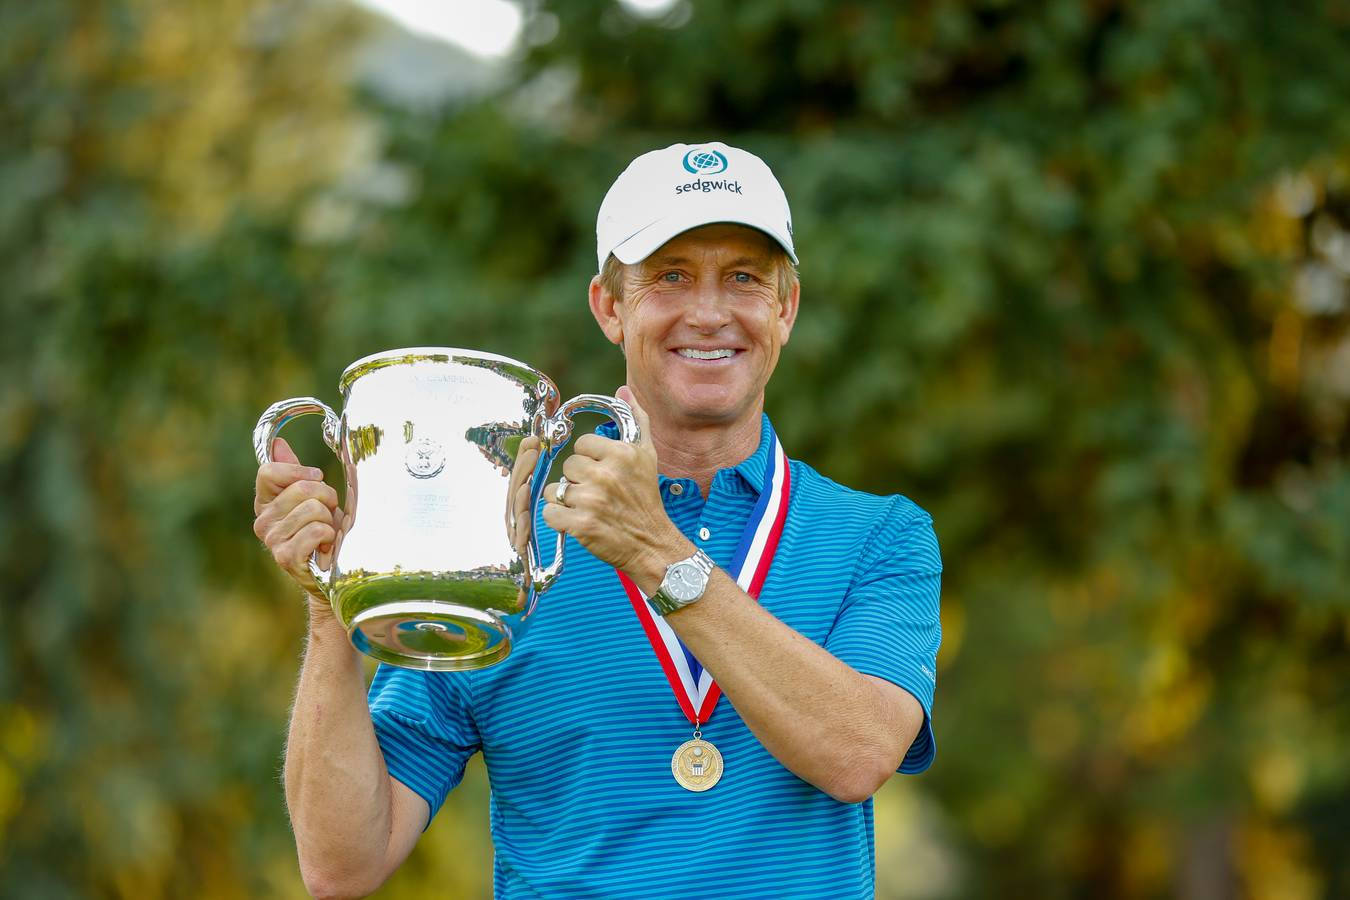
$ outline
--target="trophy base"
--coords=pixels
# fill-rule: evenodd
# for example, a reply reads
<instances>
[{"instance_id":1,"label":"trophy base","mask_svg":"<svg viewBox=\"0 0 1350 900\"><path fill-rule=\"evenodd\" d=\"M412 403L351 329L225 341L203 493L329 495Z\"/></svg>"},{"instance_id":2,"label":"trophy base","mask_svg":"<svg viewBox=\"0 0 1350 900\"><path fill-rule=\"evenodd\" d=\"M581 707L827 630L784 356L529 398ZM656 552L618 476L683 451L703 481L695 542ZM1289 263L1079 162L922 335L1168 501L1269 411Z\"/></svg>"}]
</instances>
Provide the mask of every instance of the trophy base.
<instances>
[{"instance_id":1,"label":"trophy base","mask_svg":"<svg viewBox=\"0 0 1350 900\"><path fill-rule=\"evenodd\" d=\"M379 661L405 668L432 671L454 671L482 669L506 658L525 623L527 594L514 576L494 570L463 571L400 571L393 573L348 572L339 574L326 588L332 606L355 648Z\"/></svg>"},{"instance_id":2,"label":"trophy base","mask_svg":"<svg viewBox=\"0 0 1350 900\"><path fill-rule=\"evenodd\" d=\"M510 653L511 633L506 623L492 613L435 600L403 600L372 607L359 612L350 623L349 638L357 649L380 661L406 668L434 671L450 671L479 669L501 661Z\"/></svg>"}]
</instances>

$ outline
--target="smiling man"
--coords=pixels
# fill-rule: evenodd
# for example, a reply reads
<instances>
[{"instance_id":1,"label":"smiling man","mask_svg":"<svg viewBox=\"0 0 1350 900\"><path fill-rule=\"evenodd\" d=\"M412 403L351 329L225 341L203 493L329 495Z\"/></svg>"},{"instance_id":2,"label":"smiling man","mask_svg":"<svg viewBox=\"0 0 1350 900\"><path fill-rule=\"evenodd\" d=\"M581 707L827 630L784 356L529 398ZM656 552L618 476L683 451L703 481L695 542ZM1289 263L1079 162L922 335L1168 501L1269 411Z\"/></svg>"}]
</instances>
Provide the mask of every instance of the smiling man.
<instances>
[{"instance_id":1,"label":"smiling man","mask_svg":"<svg viewBox=\"0 0 1350 900\"><path fill-rule=\"evenodd\" d=\"M483 753L491 781L495 887L498 897L871 897L874 871L871 796L894 772L923 772L934 756L930 717L938 643L939 552L929 516L901 495L877 496L849 490L788 457L764 411L765 392L798 316L799 293L788 200L760 158L720 143L673 146L639 156L617 179L601 206L597 228L599 273L589 285L589 307L603 332L625 355L628 382L618 393L633 406L644 436L639 444L620 443L607 431L579 437L538 523L529 521L527 487L516 494L516 543L534 528L558 530L572 539L566 572L550 590L527 639L503 663L477 672L433 673L381 667L365 700L356 656L323 600L311 602L311 635L293 717L286 767L287 795L307 883L317 894L361 894L374 889L401 863L476 751ZM287 523L259 530L279 560L304 583L303 558L330 535L318 510L296 514L304 496L332 499L319 488L287 489L312 475L277 462L259 471L259 521ZM538 450L525 446L516 467L528 472Z\"/></svg>"}]
</instances>

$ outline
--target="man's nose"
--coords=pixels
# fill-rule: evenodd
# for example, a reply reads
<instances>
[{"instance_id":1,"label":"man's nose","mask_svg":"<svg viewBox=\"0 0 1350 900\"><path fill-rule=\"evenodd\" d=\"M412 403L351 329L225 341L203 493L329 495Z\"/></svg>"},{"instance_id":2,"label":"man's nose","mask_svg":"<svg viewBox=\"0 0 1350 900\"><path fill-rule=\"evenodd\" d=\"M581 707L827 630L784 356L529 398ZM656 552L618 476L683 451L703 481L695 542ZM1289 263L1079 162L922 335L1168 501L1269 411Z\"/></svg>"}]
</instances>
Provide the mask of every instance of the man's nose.
<instances>
[{"instance_id":1,"label":"man's nose","mask_svg":"<svg viewBox=\"0 0 1350 900\"><path fill-rule=\"evenodd\" d=\"M730 305L717 280L700 280L692 293L686 315L687 324L705 333L715 332L730 322Z\"/></svg>"}]
</instances>

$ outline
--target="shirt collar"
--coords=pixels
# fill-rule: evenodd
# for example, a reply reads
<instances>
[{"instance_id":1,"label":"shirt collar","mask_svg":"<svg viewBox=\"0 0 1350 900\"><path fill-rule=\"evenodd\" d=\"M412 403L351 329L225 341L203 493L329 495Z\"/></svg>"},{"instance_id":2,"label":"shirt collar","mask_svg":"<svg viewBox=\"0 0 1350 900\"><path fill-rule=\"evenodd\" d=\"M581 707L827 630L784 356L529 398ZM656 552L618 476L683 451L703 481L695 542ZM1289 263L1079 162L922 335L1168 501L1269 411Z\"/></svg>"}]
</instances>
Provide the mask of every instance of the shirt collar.
<instances>
[{"instance_id":1,"label":"shirt collar","mask_svg":"<svg viewBox=\"0 0 1350 900\"><path fill-rule=\"evenodd\" d=\"M761 433L759 443L756 450L746 459L731 469L737 472L754 494L758 495L761 491L771 449L770 444L771 425L767 413L761 413Z\"/></svg>"},{"instance_id":2,"label":"shirt collar","mask_svg":"<svg viewBox=\"0 0 1350 900\"><path fill-rule=\"evenodd\" d=\"M714 477L714 482L721 480L723 486L732 487L726 479L733 472L738 475L750 492L757 495L761 492L770 449L771 423L766 413L761 413L761 433L759 443L755 451L747 458L734 466L718 471ZM618 427L611 422L605 422L596 429L596 433L612 439L618 439Z\"/></svg>"}]
</instances>

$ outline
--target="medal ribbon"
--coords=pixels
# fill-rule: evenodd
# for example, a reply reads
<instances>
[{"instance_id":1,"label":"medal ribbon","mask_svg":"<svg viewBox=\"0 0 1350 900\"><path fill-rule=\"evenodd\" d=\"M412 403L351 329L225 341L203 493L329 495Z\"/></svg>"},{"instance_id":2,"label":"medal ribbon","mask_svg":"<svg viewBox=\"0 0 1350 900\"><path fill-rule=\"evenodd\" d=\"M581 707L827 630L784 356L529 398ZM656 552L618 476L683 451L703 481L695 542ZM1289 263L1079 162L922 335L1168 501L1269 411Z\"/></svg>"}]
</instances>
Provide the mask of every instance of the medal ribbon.
<instances>
[{"instance_id":1,"label":"medal ribbon","mask_svg":"<svg viewBox=\"0 0 1350 900\"><path fill-rule=\"evenodd\" d=\"M770 450L759 498L740 539L729 573L733 573L737 584L752 598L757 600L777 549L787 514L790 489L790 472L787 457L771 427L769 431ZM722 693L712 677L685 647L663 617L656 615L646 600L646 596L625 573L615 570L649 640L683 712L696 726L708 721Z\"/></svg>"}]
</instances>

